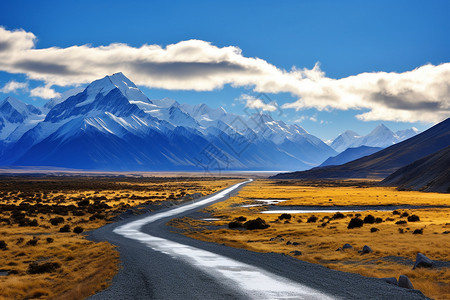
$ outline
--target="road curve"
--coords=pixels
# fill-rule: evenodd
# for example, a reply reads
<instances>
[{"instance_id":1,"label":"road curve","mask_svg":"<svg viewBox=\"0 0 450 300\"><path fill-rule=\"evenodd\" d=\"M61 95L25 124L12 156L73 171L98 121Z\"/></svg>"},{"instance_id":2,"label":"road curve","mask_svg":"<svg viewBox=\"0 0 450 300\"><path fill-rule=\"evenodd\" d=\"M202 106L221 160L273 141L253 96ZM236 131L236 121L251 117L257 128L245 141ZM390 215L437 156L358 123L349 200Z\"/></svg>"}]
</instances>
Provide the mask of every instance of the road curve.
<instances>
[{"instance_id":1,"label":"road curve","mask_svg":"<svg viewBox=\"0 0 450 300\"><path fill-rule=\"evenodd\" d=\"M94 240L106 240L118 246L123 266L109 288L91 297L91 299L357 299L361 298L386 299L425 299L420 293L395 287L376 279L330 270L321 266L307 263L281 254L256 253L245 250L226 247L222 245L194 240L173 232L164 223L175 217L186 216L213 203L225 200L232 195L250 180L232 186L214 194L190 203L132 218L105 226L90 233L90 238Z\"/></svg>"}]
</instances>

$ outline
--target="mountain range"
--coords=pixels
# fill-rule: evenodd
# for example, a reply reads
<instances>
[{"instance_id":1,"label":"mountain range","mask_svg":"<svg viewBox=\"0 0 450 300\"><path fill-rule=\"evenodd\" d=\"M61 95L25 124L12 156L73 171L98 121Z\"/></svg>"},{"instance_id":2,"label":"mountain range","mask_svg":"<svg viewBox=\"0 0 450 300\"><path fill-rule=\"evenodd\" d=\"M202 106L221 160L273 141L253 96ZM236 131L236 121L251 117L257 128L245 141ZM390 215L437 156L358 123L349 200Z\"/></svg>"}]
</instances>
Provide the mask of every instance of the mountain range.
<instances>
[{"instance_id":1,"label":"mountain range","mask_svg":"<svg viewBox=\"0 0 450 300\"><path fill-rule=\"evenodd\" d=\"M336 155L336 151L298 125L291 125L273 119L270 115L257 112L243 117L228 113L222 108L215 109L203 104L196 105L180 104L172 99L150 100L121 72L92 82L84 89L71 90L61 97L48 102L44 107L38 108L10 97L0 103L0 166L43 166L93 170L216 170L277 170L308 169L318 165L328 157Z\"/></svg>"},{"instance_id":2,"label":"mountain range","mask_svg":"<svg viewBox=\"0 0 450 300\"><path fill-rule=\"evenodd\" d=\"M352 148L348 148L344 151L333 157L330 157L319 166L320 167L328 166L333 165L340 165L365 156L370 155L374 153L383 149L384 148L378 147L360 146L358 147Z\"/></svg>"},{"instance_id":3,"label":"mountain range","mask_svg":"<svg viewBox=\"0 0 450 300\"><path fill-rule=\"evenodd\" d=\"M384 124L380 124L372 131L368 135L362 136L355 132L350 130L346 131L333 140L330 145L334 150L338 152L342 152L349 148L356 148L362 146L376 147L381 148L385 148L402 141L407 139L417 134L418 130L414 127L409 129L402 130L395 132L395 133L388 128Z\"/></svg>"},{"instance_id":4,"label":"mountain range","mask_svg":"<svg viewBox=\"0 0 450 300\"><path fill-rule=\"evenodd\" d=\"M314 168L310 170L279 174L272 177L278 179L294 179L317 178L367 178L371 177L384 178L401 168L407 165L434 153L450 145L450 118L449 118L421 133L413 137L372 154L349 162L338 166L329 166ZM444 166L448 169L448 165Z\"/></svg>"}]
</instances>

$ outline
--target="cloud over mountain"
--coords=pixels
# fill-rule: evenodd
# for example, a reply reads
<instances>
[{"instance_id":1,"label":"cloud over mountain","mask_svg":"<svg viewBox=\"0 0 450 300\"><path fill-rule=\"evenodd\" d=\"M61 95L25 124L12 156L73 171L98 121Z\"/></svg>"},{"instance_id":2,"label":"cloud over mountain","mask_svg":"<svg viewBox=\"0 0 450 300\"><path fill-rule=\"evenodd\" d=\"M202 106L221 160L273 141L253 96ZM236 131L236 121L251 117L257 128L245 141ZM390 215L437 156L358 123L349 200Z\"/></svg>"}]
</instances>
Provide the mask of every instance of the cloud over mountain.
<instances>
[{"instance_id":1,"label":"cloud over mountain","mask_svg":"<svg viewBox=\"0 0 450 300\"><path fill-rule=\"evenodd\" d=\"M450 113L450 62L439 65L425 65L405 73L383 72L363 73L339 79L328 78L317 63L313 69L299 69L294 67L290 70L283 70L260 58L245 57L239 47L231 46L221 48L200 40L188 40L162 47L158 45L144 45L138 48L118 43L96 47L85 45L62 48L55 47L36 49L36 37L33 33L22 30L11 31L0 27L0 71L25 74L31 79L44 81L46 85L45 90L40 90L43 96L50 95L52 85L65 86L87 83L104 74L109 74L121 71L127 73L137 85L174 90L186 90L207 91L221 88L227 84L237 87L251 87L255 92L274 93L289 92L298 100L288 103L282 107L300 110L310 108L325 110L337 109L342 110L354 109L362 111L357 117L362 120L384 120L413 122L417 121L436 122L448 117Z\"/></svg>"}]
</instances>

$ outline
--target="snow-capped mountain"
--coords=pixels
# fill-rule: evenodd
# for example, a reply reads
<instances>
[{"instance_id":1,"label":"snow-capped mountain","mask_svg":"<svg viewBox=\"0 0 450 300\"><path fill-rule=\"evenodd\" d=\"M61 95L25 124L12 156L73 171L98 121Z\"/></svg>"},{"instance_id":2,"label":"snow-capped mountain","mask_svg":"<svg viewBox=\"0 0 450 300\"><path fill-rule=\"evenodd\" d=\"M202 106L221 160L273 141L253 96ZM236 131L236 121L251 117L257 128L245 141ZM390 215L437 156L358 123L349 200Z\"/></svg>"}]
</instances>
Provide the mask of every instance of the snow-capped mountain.
<instances>
[{"instance_id":1,"label":"snow-capped mountain","mask_svg":"<svg viewBox=\"0 0 450 300\"><path fill-rule=\"evenodd\" d=\"M348 148L353 146L355 144L359 143L359 140L361 140L362 136L355 132L350 130L347 130L336 138L337 139L334 139L330 145L334 150L338 152L342 152Z\"/></svg>"},{"instance_id":2,"label":"snow-capped mountain","mask_svg":"<svg viewBox=\"0 0 450 300\"><path fill-rule=\"evenodd\" d=\"M334 150L338 152L342 152L349 148L354 148L362 146L376 147L385 148L402 141L407 139L417 134L418 130L414 128L398 131L395 133L393 132L383 124L380 124L366 136L362 136L357 133L353 131L348 130L342 134L337 137L330 145Z\"/></svg>"},{"instance_id":3,"label":"snow-capped mountain","mask_svg":"<svg viewBox=\"0 0 450 300\"><path fill-rule=\"evenodd\" d=\"M419 130L417 128L413 127L411 128L397 131L396 134L400 140L405 140L410 138L418 134L419 132Z\"/></svg>"},{"instance_id":4,"label":"snow-capped mountain","mask_svg":"<svg viewBox=\"0 0 450 300\"><path fill-rule=\"evenodd\" d=\"M0 103L0 154L5 146L18 140L23 134L45 118L45 116L40 109L30 104L26 104L19 100L12 97L8 97L1 102Z\"/></svg>"},{"instance_id":5,"label":"snow-capped mountain","mask_svg":"<svg viewBox=\"0 0 450 300\"><path fill-rule=\"evenodd\" d=\"M256 114L243 117L228 113L222 108L213 109L204 104L196 105L180 104L171 99L150 100L126 77L120 72L93 82L77 93L72 91L53 101L44 108L45 116L37 109L26 105L17 100L17 108L21 105L31 111L21 122L32 116L41 116L35 123L5 147L0 160L0 165L17 166L50 166L83 169L112 170L216 170L222 169L239 170L280 170L307 169L317 165L328 157L337 154L334 150L299 126L277 121L265 114ZM2 137L2 141L9 140L6 133Z\"/></svg>"}]
</instances>

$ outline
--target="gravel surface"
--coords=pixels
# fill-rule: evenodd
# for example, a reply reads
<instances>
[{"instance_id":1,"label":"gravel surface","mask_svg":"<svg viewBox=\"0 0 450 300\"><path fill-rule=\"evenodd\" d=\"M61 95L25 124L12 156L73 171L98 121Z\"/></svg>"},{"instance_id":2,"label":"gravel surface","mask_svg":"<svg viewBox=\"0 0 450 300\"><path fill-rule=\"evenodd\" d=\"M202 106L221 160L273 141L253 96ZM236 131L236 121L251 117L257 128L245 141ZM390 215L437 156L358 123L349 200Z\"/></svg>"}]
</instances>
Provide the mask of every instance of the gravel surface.
<instances>
[{"instance_id":1,"label":"gravel surface","mask_svg":"<svg viewBox=\"0 0 450 300\"><path fill-rule=\"evenodd\" d=\"M139 216L132 216L116 223L110 224L89 233L89 238L96 241L107 241L118 246L122 267L107 289L91 297L90 299L238 299L261 298L274 299L273 295L250 295L241 286L252 285L251 278L246 282L232 285L232 280L224 280L219 275L215 276L216 270L208 270L206 266L208 262L201 266L196 265L184 257L177 257L170 251L164 253L159 250L154 250L146 244L134 239L127 238L114 232L116 228L153 215L163 213L176 208L191 204L191 202L182 205ZM322 266L304 262L286 255L271 253L257 253L242 249L237 249L217 244L195 240L174 232L172 228L165 225L170 219L177 217L188 216L196 211L213 203L209 203L191 210L185 211L175 216L162 218L142 227L140 231L153 237L188 246L195 249L205 250L215 255L219 255L252 267L274 278L283 278L290 284L297 283L300 288L309 289L320 292L314 295L315 299L327 296L338 299L427 299L419 291L403 289L386 283L379 279L364 277L357 274L346 273L329 269ZM216 201L223 201L238 192L239 188ZM304 294L293 299L312 299L311 295ZM203 197L193 202L203 201Z\"/></svg>"}]
</instances>

